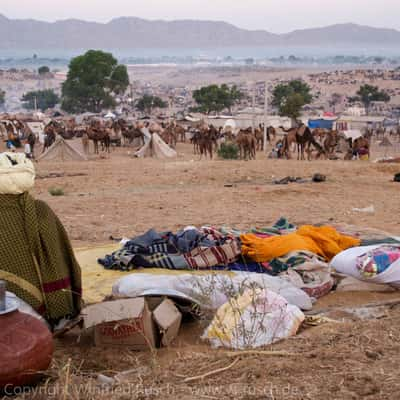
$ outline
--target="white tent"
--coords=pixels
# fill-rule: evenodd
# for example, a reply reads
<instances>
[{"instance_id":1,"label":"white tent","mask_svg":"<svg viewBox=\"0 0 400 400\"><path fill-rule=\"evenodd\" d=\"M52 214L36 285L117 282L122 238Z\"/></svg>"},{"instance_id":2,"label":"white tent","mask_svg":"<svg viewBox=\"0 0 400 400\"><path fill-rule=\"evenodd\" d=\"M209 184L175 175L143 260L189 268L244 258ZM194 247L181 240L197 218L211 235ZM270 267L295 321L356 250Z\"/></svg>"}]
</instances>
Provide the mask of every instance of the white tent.
<instances>
[{"instance_id":1,"label":"white tent","mask_svg":"<svg viewBox=\"0 0 400 400\"><path fill-rule=\"evenodd\" d=\"M231 119L228 119L225 123L223 128L224 130L224 131L229 129L229 128L233 131L235 131L237 126L235 120Z\"/></svg>"},{"instance_id":2,"label":"white tent","mask_svg":"<svg viewBox=\"0 0 400 400\"><path fill-rule=\"evenodd\" d=\"M343 131L343 133L346 138L346 139L350 139L355 140L363 136L360 130L346 130L348 131Z\"/></svg>"},{"instance_id":3,"label":"white tent","mask_svg":"<svg viewBox=\"0 0 400 400\"><path fill-rule=\"evenodd\" d=\"M106 119L115 119L116 117L116 115L114 113L110 112L109 112L103 117Z\"/></svg>"},{"instance_id":4,"label":"white tent","mask_svg":"<svg viewBox=\"0 0 400 400\"><path fill-rule=\"evenodd\" d=\"M144 128L142 131L144 134L144 139L145 143L143 147L134 154L134 156L139 158L148 157L153 157L161 159L169 158L173 158L177 156L176 151L167 145L161 138L157 133L151 134Z\"/></svg>"},{"instance_id":5,"label":"white tent","mask_svg":"<svg viewBox=\"0 0 400 400\"><path fill-rule=\"evenodd\" d=\"M80 148L82 145L81 140L66 141L60 136L58 136L54 144L36 159L39 161L84 161L88 159L84 152Z\"/></svg>"}]
</instances>

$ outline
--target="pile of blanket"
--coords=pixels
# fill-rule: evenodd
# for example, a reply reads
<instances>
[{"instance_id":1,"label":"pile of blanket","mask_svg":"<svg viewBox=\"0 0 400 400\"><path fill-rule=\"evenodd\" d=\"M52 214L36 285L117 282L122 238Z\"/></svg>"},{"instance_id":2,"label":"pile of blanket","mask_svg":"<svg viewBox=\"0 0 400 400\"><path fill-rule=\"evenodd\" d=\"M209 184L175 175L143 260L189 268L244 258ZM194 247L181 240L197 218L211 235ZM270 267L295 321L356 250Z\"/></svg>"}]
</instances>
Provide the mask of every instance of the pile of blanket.
<instances>
[{"instance_id":1,"label":"pile of blanket","mask_svg":"<svg viewBox=\"0 0 400 400\"><path fill-rule=\"evenodd\" d=\"M343 250L360 244L360 240L340 233L330 226L304 226L297 228L282 217L274 226L266 228L254 228L244 231L226 227L218 229L211 227L196 228L191 226L176 233L150 230L145 234L124 242L121 249L97 261L107 269L116 269L126 271L142 268L159 268L177 270L224 270L266 274L281 277L307 292L311 297L321 297L332 289L334 283L328 263L334 256Z\"/></svg>"},{"instance_id":2,"label":"pile of blanket","mask_svg":"<svg viewBox=\"0 0 400 400\"><path fill-rule=\"evenodd\" d=\"M121 249L98 261L107 269L118 269L126 271L138 268L161 268L182 270L201 269L209 269L218 266L227 266L237 261L241 253L239 241L233 235L225 235L211 227L203 227L199 229L189 227L175 234L171 232L158 233L154 230L150 230L143 235L132 239L126 242Z\"/></svg>"}]
</instances>

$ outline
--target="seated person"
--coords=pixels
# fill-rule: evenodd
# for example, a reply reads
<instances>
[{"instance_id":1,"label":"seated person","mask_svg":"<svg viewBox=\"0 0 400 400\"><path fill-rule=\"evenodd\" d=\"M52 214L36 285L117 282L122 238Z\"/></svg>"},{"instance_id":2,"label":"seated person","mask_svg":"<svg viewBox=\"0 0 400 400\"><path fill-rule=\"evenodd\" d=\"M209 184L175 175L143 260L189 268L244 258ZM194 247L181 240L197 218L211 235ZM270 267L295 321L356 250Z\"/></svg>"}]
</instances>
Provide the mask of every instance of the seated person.
<instances>
[{"instance_id":1,"label":"seated person","mask_svg":"<svg viewBox=\"0 0 400 400\"><path fill-rule=\"evenodd\" d=\"M74 256L67 234L58 218L46 203L34 199L28 192L34 185L35 171L32 163L23 153L0 153L0 280L7 281L7 289L29 304L54 327L61 319L74 317L81 311L81 270Z\"/></svg>"}]
</instances>

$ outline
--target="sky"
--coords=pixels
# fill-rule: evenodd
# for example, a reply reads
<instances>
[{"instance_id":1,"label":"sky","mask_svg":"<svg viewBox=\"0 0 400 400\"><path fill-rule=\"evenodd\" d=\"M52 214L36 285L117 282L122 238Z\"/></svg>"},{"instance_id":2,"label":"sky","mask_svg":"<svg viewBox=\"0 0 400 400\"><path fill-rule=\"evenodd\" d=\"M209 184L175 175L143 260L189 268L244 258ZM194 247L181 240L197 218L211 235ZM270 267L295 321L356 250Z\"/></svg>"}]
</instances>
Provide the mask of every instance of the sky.
<instances>
[{"instance_id":1,"label":"sky","mask_svg":"<svg viewBox=\"0 0 400 400\"><path fill-rule=\"evenodd\" d=\"M276 33L281 33L299 29L351 22L378 27L383 27L400 29L400 0L0 0L0 13L9 18L30 18L48 21L54 21L59 19L76 18L92 21L107 22L114 18L122 16L134 16L149 19L162 19L167 20L184 19L222 20L246 29L261 29Z\"/></svg>"}]
</instances>

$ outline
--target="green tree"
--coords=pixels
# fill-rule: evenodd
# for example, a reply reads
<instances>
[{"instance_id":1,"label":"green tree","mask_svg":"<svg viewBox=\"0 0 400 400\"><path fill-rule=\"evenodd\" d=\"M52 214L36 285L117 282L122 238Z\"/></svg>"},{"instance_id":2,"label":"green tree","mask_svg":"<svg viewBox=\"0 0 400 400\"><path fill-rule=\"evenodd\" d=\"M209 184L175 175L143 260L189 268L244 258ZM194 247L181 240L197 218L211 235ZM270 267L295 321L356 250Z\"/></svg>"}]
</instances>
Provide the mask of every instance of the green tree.
<instances>
[{"instance_id":1,"label":"green tree","mask_svg":"<svg viewBox=\"0 0 400 400\"><path fill-rule=\"evenodd\" d=\"M48 108L52 108L61 101L59 97L52 89L46 89L48 90L31 91L23 95L21 100L24 104L25 108L30 110L35 109L35 102L37 107L37 108L43 111L47 110Z\"/></svg>"},{"instance_id":2,"label":"green tree","mask_svg":"<svg viewBox=\"0 0 400 400\"><path fill-rule=\"evenodd\" d=\"M293 80L285 84L279 84L274 88L273 95L272 105L277 107L281 116L287 116L293 119L295 119L299 117L301 113L301 109L303 106L312 102L313 98L311 94L311 88L304 82L300 80Z\"/></svg>"},{"instance_id":3,"label":"green tree","mask_svg":"<svg viewBox=\"0 0 400 400\"><path fill-rule=\"evenodd\" d=\"M225 84L219 86L214 84L209 86L203 87L193 92L193 97L196 102L198 106L194 110L208 114L211 112L220 112L225 109L231 110L232 106L241 99L243 98L243 94L235 85L230 88Z\"/></svg>"},{"instance_id":4,"label":"green tree","mask_svg":"<svg viewBox=\"0 0 400 400\"><path fill-rule=\"evenodd\" d=\"M50 68L47 66L42 66L38 68L38 74L41 76L45 75L49 73L50 73Z\"/></svg>"},{"instance_id":5,"label":"green tree","mask_svg":"<svg viewBox=\"0 0 400 400\"><path fill-rule=\"evenodd\" d=\"M110 78L110 82L111 84L112 90L115 94L120 95L124 94L128 87L130 82L129 83L129 78L126 66L124 65L117 65L113 71Z\"/></svg>"},{"instance_id":6,"label":"green tree","mask_svg":"<svg viewBox=\"0 0 400 400\"><path fill-rule=\"evenodd\" d=\"M84 54L71 60L66 81L62 84L62 107L65 111L73 113L86 112L101 112L103 109L113 107L115 104L114 95L124 93L129 85L129 79L126 66L120 65L111 53L107 53L95 50L90 50Z\"/></svg>"},{"instance_id":7,"label":"green tree","mask_svg":"<svg viewBox=\"0 0 400 400\"><path fill-rule=\"evenodd\" d=\"M289 95L281 105L280 108L280 115L289 117L295 120L299 118L301 114L301 108L305 105L303 96L302 95L298 93L294 93L294 94Z\"/></svg>"},{"instance_id":8,"label":"green tree","mask_svg":"<svg viewBox=\"0 0 400 400\"><path fill-rule=\"evenodd\" d=\"M369 112L369 108L372 102L377 101L381 101L388 102L390 101L390 97L385 91L381 90L376 86L368 85L370 84L366 84L361 86L359 90L357 91L357 95L359 99L363 104L365 107L367 113Z\"/></svg>"},{"instance_id":9,"label":"green tree","mask_svg":"<svg viewBox=\"0 0 400 400\"><path fill-rule=\"evenodd\" d=\"M150 114L153 108L166 108L168 105L168 103L160 98L161 97L148 95L145 94L137 101L136 108L141 111Z\"/></svg>"}]
</instances>

